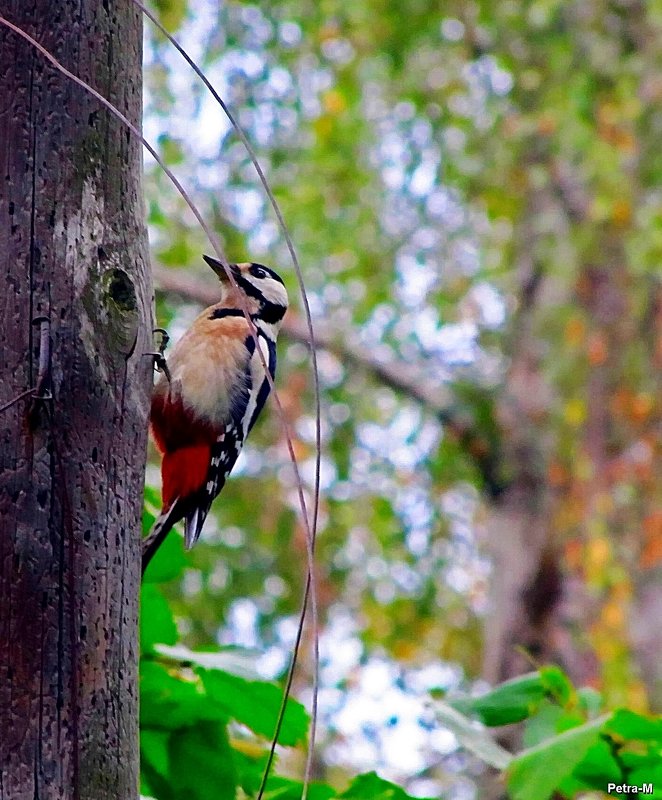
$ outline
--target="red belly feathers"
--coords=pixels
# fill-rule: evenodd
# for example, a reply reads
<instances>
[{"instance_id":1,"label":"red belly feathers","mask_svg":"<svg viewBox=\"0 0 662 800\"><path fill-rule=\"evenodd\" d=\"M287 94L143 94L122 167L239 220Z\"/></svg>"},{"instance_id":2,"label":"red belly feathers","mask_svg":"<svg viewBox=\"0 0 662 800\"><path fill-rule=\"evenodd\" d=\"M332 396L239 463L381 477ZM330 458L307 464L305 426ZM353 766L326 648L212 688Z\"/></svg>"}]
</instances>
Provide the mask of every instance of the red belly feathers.
<instances>
[{"instance_id":1,"label":"red belly feathers","mask_svg":"<svg viewBox=\"0 0 662 800\"><path fill-rule=\"evenodd\" d=\"M182 499L195 493L203 487L207 479L211 455L211 447L218 433L212 426L195 419L182 405L181 401L171 402L169 398L157 395L153 398L150 416L151 430L158 449L163 455L161 470L163 511L167 510L177 498Z\"/></svg>"}]
</instances>

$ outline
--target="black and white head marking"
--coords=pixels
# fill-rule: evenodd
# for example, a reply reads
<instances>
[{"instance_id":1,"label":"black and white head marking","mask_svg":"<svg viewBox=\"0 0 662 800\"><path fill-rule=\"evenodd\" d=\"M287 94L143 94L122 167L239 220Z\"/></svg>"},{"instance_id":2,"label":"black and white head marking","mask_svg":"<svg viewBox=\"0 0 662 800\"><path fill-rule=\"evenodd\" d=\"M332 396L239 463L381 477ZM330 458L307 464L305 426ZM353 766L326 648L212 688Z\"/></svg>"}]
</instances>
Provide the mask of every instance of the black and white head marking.
<instances>
[{"instance_id":1,"label":"black and white head marking","mask_svg":"<svg viewBox=\"0 0 662 800\"><path fill-rule=\"evenodd\" d=\"M279 275L268 267L252 262L246 269L246 265L239 265L239 273L237 277L237 281L241 289L249 296L257 300L260 304L260 309L256 317L269 325L276 325L281 322L288 307L288 295L282 280Z\"/></svg>"},{"instance_id":2,"label":"black and white head marking","mask_svg":"<svg viewBox=\"0 0 662 800\"><path fill-rule=\"evenodd\" d=\"M252 315L254 322L268 338L275 340L281 323L289 304L287 292L280 276L270 268L264 265L251 262L252 263L228 264L229 270L241 290L249 297L257 301L260 309ZM203 258L214 271L225 286L230 282L222 263L210 256L204 254ZM238 315L235 309L220 309L215 311L209 319L216 319Z\"/></svg>"}]
</instances>

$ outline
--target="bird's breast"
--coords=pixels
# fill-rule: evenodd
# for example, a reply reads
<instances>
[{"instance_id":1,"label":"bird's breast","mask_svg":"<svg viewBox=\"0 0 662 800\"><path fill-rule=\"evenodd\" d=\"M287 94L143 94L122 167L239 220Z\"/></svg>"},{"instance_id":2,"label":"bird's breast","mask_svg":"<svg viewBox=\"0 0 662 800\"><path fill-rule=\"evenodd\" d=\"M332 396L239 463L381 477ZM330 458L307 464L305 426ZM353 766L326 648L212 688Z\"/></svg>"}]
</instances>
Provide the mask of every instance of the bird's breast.
<instances>
[{"instance_id":1,"label":"bird's breast","mask_svg":"<svg viewBox=\"0 0 662 800\"><path fill-rule=\"evenodd\" d=\"M167 391L171 402L180 403L184 411L200 421L213 427L220 427L230 419L233 406L242 393L246 391L249 375L247 371L248 356L243 337L239 339L229 336L205 337L185 336L174 349L168 361L171 377L171 385L160 381L157 390Z\"/></svg>"}]
</instances>

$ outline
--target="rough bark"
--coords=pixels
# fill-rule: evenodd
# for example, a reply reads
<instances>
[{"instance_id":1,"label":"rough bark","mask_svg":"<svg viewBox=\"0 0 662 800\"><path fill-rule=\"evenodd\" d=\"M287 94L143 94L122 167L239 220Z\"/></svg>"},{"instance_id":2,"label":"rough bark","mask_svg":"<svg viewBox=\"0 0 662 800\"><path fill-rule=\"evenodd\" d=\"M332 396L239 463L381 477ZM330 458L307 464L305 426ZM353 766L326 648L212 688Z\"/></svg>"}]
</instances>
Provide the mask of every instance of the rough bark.
<instances>
[{"instance_id":1,"label":"rough bark","mask_svg":"<svg viewBox=\"0 0 662 800\"><path fill-rule=\"evenodd\" d=\"M137 622L140 561L139 540L151 365L143 353L151 349L151 291L143 217L140 146L100 104L53 69L30 45L4 27L0 28L0 263L4 287L0 294L0 317L4 340L0 348L0 407L38 382L41 337L32 320L44 314L50 321L50 375L39 389L52 392L52 401L22 400L0 414L0 800L136 798L138 791L137 681ZM36 38L64 64L116 104L135 124L140 124L142 21L129 0L0 0L1 13Z\"/></svg>"}]
</instances>

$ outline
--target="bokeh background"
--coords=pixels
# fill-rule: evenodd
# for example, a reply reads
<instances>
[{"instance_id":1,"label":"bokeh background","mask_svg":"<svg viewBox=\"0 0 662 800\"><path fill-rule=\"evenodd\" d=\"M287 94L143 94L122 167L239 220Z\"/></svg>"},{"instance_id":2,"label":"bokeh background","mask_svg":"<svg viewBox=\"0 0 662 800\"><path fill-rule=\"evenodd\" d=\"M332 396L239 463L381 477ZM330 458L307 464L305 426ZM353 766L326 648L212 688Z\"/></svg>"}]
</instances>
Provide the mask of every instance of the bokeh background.
<instances>
[{"instance_id":1,"label":"bokeh background","mask_svg":"<svg viewBox=\"0 0 662 800\"><path fill-rule=\"evenodd\" d=\"M549 663L559 664L577 684L597 688L609 704L656 712L662 705L660 642L662 538L661 404L662 330L662 3L628 0L466 2L299 0L253 3L203 0L157 0L151 8L186 48L233 110L254 146L296 244L319 340L323 445L317 570L321 631L320 728L314 775L341 786L354 773L375 769L417 797L486 798L484 767L460 750L451 731L426 723L425 703L430 691L473 691ZM184 557L171 546L172 567L156 585L175 616L179 640L192 649L234 645L252 649L261 676L280 678L287 666L305 579L305 535L282 427L272 403L253 433L195 549ZM278 386L309 497L314 483L315 425L311 358L305 343L300 296L285 243L245 149L217 105L169 44L146 22L145 133L187 187L233 261L263 261L283 274L293 305L279 343ZM199 257L211 247L161 169L146 158L146 188L159 321L176 339L215 292L214 279ZM306 634L294 694L310 701L312 641ZM158 504L158 462L153 452L148 475L148 508ZM290 755L282 763L299 770L302 756Z\"/></svg>"}]
</instances>

